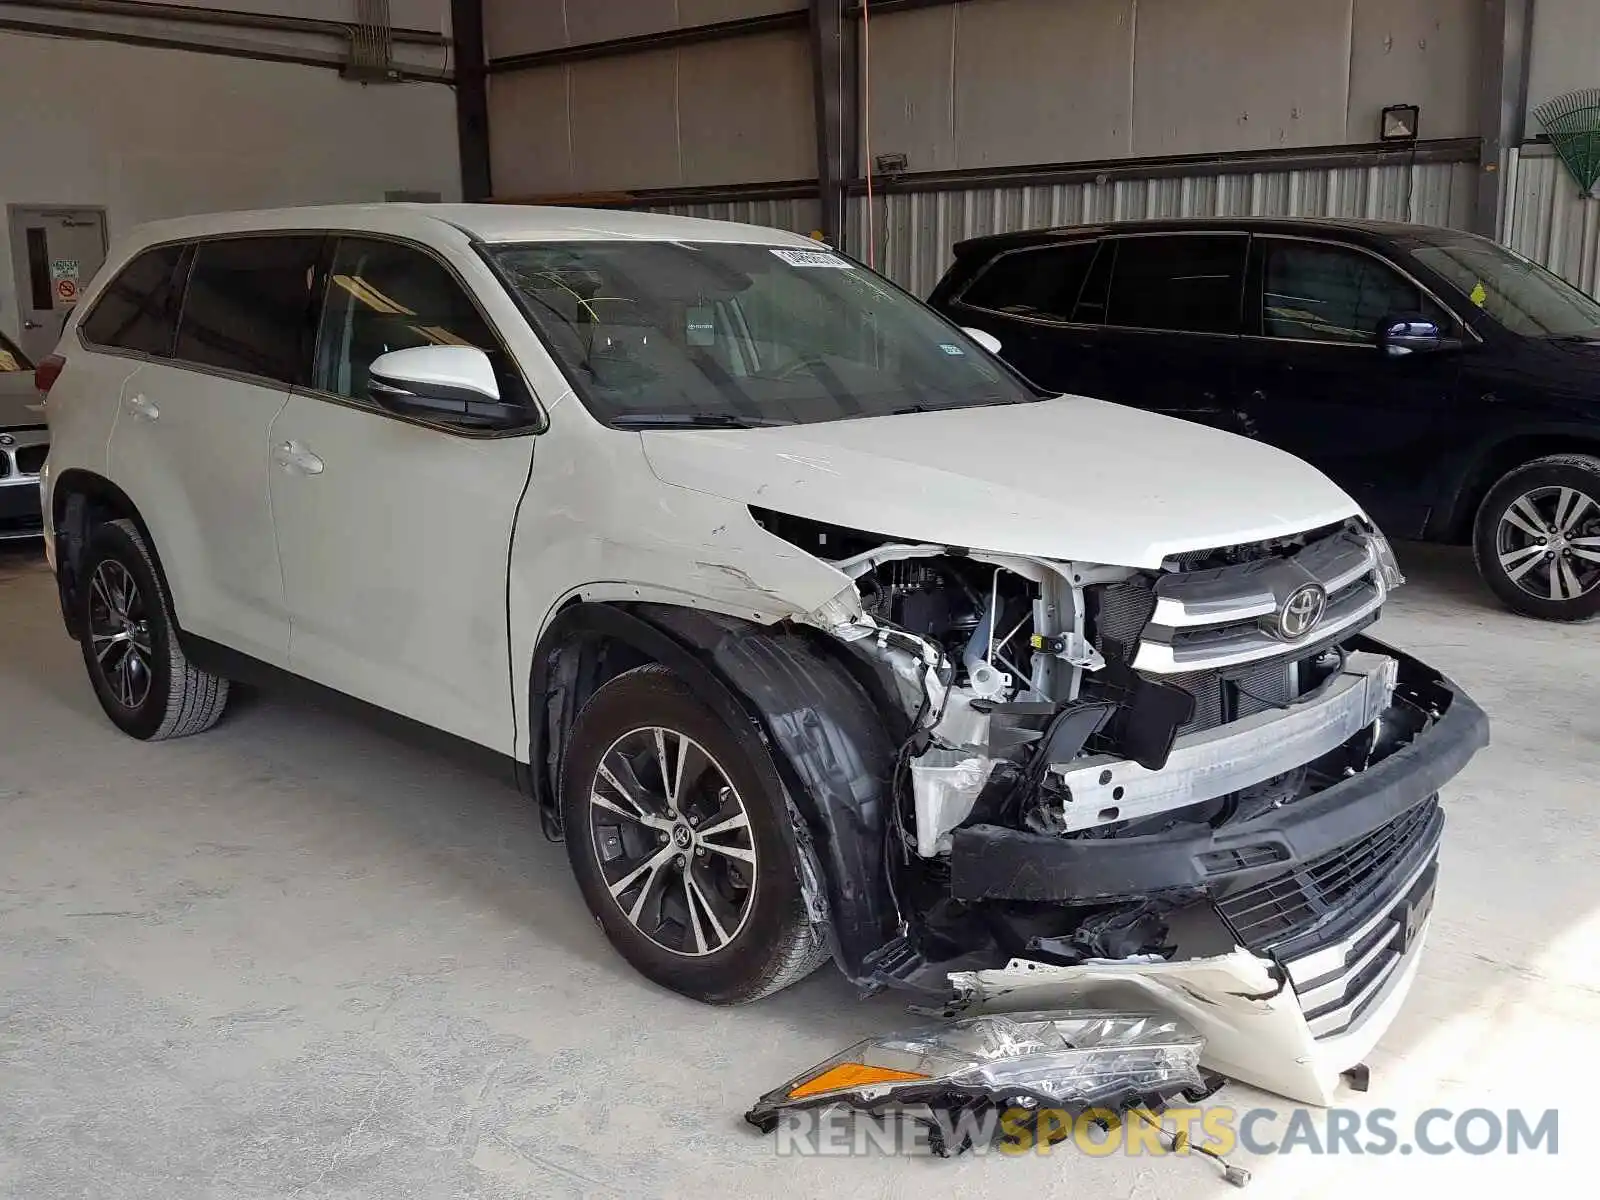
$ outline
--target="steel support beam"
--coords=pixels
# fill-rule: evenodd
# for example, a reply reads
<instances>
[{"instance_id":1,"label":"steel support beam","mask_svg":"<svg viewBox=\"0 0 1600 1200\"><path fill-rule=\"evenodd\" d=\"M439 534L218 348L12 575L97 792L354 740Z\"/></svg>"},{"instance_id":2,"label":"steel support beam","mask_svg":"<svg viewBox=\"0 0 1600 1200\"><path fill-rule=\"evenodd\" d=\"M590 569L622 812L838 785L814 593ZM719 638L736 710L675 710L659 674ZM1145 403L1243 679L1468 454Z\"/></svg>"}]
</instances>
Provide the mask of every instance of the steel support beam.
<instances>
[{"instance_id":1,"label":"steel support beam","mask_svg":"<svg viewBox=\"0 0 1600 1200\"><path fill-rule=\"evenodd\" d=\"M151 2L147 0L20 0L13 7L72 14L144 19L263 31L348 36L353 26L350 22ZM449 38L436 32L403 28L391 29L392 41L442 47L449 44Z\"/></svg>"},{"instance_id":2,"label":"steel support beam","mask_svg":"<svg viewBox=\"0 0 1600 1200\"><path fill-rule=\"evenodd\" d=\"M488 200L492 194L483 9L483 0L451 0L456 109L462 193L463 200L471 202Z\"/></svg>"},{"instance_id":3,"label":"steel support beam","mask_svg":"<svg viewBox=\"0 0 1600 1200\"><path fill-rule=\"evenodd\" d=\"M1492 237L1499 235L1504 203L1509 152L1519 146L1525 138L1528 82L1534 0L1482 0L1481 53L1477 110L1481 137L1472 231Z\"/></svg>"},{"instance_id":4,"label":"steel support beam","mask_svg":"<svg viewBox=\"0 0 1600 1200\"><path fill-rule=\"evenodd\" d=\"M846 226L847 183L857 169L858 113L855 24L845 19L844 0L811 0L811 50L814 76L815 120L818 163L818 190L822 220L820 232L829 244L843 249Z\"/></svg>"},{"instance_id":5,"label":"steel support beam","mask_svg":"<svg viewBox=\"0 0 1600 1200\"><path fill-rule=\"evenodd\" d=\"M810 17L804 9L667 30L629 37L555 48L495 58L489 62L488 69L493 73L533 69L581 61L756 35L778 31L804 29Z\"/></svg>"},{"instance_id":6,"label":"steel support beam","mask_svg":"<svg viewBox=\"0 0 1600 1200\"><path fill-rule=\"evenodd\" d=\"M876 193L954 191L987 188L1093 183L1115 180L1166 179L1278 171L1475 162L1479 156L1480 138L1462 138L1420 142L1410 146L1384 143L1229 153L1222 155L1193 155L988 168L972 168L933 172L909 172L888 177L874 176L874 189ZM865 178L849 179L845 188L851 196L865 193Z\"/></svg>"}]
</instances>

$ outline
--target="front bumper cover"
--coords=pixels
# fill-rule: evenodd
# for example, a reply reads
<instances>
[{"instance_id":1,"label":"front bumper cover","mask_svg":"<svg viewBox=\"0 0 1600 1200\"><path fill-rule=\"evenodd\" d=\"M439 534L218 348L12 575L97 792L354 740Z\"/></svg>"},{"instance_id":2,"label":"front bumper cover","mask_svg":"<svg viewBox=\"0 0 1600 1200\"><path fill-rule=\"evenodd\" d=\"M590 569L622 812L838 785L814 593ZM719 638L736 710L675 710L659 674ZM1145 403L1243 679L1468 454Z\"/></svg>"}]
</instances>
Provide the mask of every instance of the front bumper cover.
<instances>
[{"instance_id":1,"label":"front bumper cover","mask_svg":"<svg viewBox=\"0 0 1600 1200\"><path fill-rule=\"evenodd\" d=\"M1360 638L1355 647L1395 658L1400 689L1419 695L1438 716L1415 740L1358 774L1293 803L1231 828L1186 830L1138 837L1072 840L990 825L975 825L954 831L950 861L952 895L957 899L1093 904L1129 900L1276 874L1363 837L1436 794L1489 740L1488 718L1452 681L1415 659L1369 638Z\"/></svg>"}]
</instances>

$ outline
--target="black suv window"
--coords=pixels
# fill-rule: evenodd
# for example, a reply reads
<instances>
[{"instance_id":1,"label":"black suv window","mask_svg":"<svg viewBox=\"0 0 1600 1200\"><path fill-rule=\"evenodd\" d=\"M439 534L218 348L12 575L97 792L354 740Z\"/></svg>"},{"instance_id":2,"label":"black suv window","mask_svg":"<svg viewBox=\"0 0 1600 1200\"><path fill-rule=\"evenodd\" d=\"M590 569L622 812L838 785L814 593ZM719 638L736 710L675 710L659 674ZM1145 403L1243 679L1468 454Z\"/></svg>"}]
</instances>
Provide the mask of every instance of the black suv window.
<instances>
[{"instance_id":1,"label":"black suv window","mask_svg":"<svg viewBox=\"0 0 1600 1200\"><path fill-rule=\"evenodd\" d=\"M177 324L177 312L182 293L182 272L179 266L186 261L182 244L152 248L138 255L112 280L80 327L85 340L98 346L166 356L171 352Z\"/></svg>"},{"instance_id":2,"label":"black suv window","mask_svg":"<svg viewBox=\"0 0 1600 1200\"><path fill-rule=\"evenodd\" d=\"M1097 239L1042 248L1019 250L1002 254L989 264L960 296L960 303L965 306L999 313L1051 320L1072 321L1085 280L1089 273L1100 244Z\"/></svg>"},{"instance_id":3,"label":"black suv window","mask_svg":"<svg viewBox=\"0 0 1600 1200\"><path fill-rule=\"evenodd\" d=\"M368 402L367 375L372 361L388 351L431 345L467 345L484 349L493 363L504 402L526 403L526 392L503 347L481 312L451 272L435 258L415 248L379 240L341 237L335 253L323 307L314 378L318 390Z\"/></svg>"},{"instance_id":4,"label":"black suv window","mask_svg":"<svg viewBox=\"0 0 1600 1200\"><path fill-rule=\"evenodd\" d=\"M1186 332L1230 334L1238 332L1248 241L1244 235L1214 234L1187 234L1168 236L1136 236L1117 239L1115 263L1105 324L1118 327Z\"/></svg>"},{"instance_id":5,"label":"black suv window","mask_svg":"<svg viewBox=\"0 0 1600 1200\"><path fill-rule=\"evenodd\" d=\"M1354 344L1375 344L1379 323L1391 315L1422 313L1448 331L1455 323L1423 294L1421 288L1387 264L1369 254L1346 247L1281 239L1263 239L1263 289L1262 332L1266 337Z\"/></svg>"},{"instance_id":6,"label":"black suv window","mask_svg":"<svg viewBox=\"0 0 1600 1200\"><path fill-rule=\"evenodd\" d=\"M199 244L195 252L174 353L182 361L240 372L287 384L301 382L310 346L310 309L311 285L324 239L319 235L264 235L220 239Z\"/></svg>"}]
</instances>

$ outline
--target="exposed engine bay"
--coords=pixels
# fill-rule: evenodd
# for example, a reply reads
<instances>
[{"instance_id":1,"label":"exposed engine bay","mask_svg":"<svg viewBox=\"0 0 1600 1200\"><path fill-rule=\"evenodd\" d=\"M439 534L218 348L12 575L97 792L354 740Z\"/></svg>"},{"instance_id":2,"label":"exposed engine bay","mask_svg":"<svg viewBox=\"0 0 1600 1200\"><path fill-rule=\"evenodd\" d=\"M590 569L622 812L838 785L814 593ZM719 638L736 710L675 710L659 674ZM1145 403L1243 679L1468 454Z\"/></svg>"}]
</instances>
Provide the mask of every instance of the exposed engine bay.
<instances>
[{"instance_id":1,"label":"exposed engine bay","mask_svg":"<svg viewBox=\"0 0 1600 1200\"><path fill-rule=\"evenodd\" d=\"M1443 817L1435 792L1488 737L1482 714L1434 671L1362 635L1401 576L1385 538L1359 518L1276 541L1176 554L1155 571L993 554L967 548L921 544L752 509L764 529L830 562L855 585L809 619L872 666L898 694L905 716L884 850L902 935L870 956L866 987L897 986L947 998L959 980L954 1010L1010 991L1014 972L1057 981L1074 1000L1099 1001L1102 984L1123 1004L1178 967L1208 979L1249 978L1286 997L1301 1067L1325 1051L1336 1060L1379 1012L1399 1004L1427 923ZM1229 1062L1231 1073L1321 1103L1325 1085ZM1420 750L1451 759L1441 770L1405 759ZM1229 1031L1209 1031L1213 1044L1229 1045ZM1428 742L1448 712L1452 728ZM1183 987L1160 994L1181 1005Z\"/></svg>"}]
</instances>

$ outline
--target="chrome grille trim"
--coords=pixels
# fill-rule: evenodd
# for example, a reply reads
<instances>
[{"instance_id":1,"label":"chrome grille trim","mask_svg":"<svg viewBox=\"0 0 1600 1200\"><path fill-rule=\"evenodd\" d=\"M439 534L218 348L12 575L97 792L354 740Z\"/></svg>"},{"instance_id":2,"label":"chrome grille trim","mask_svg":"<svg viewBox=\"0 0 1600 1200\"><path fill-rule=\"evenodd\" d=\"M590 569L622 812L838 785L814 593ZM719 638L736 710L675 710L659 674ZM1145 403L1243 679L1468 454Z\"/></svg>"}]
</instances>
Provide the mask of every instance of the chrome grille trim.
<instances>
[{"instance_id":1,"label":"chrome grille trim","mask_svg":"<svg viewBox=\"0 0 1600 1200\"><path fill-rule=\"evenodd\" d=\"M1297 648L1333 639L1374 615L1387 598L1386 587L1373 539L1341 530L1308 546L1293 556L1201 571L1165 575L1157 583L1154 610L1143 630L1132 665L1136 670L1158 674L1172 674L1230 667L1284 655ZM1294 589L1308 582L1320 583L1328 597L1322 621L1304 638L1289 643L1263 628L1260 621L1274 614Z\"/></svg>"},{"instance_id":2,"label":"chrome grille trim","mask_svg":"<svg viewBox=\"0 0 1600 1200\"><path fill-rule=\"evenodd\" d=\"M1359 1022L1361 1014L1382 995L1424 941L1431 914L1431 890L1427 897L1428 909L1409 937L1403 937L1412 918L1413 892L1438 863L1437 844L1392 893L1391 898L1379 912L1346 937L1283 964L1314 1038L1321 1039L1340 1035Z\"/></svg>"}]
</instances>

